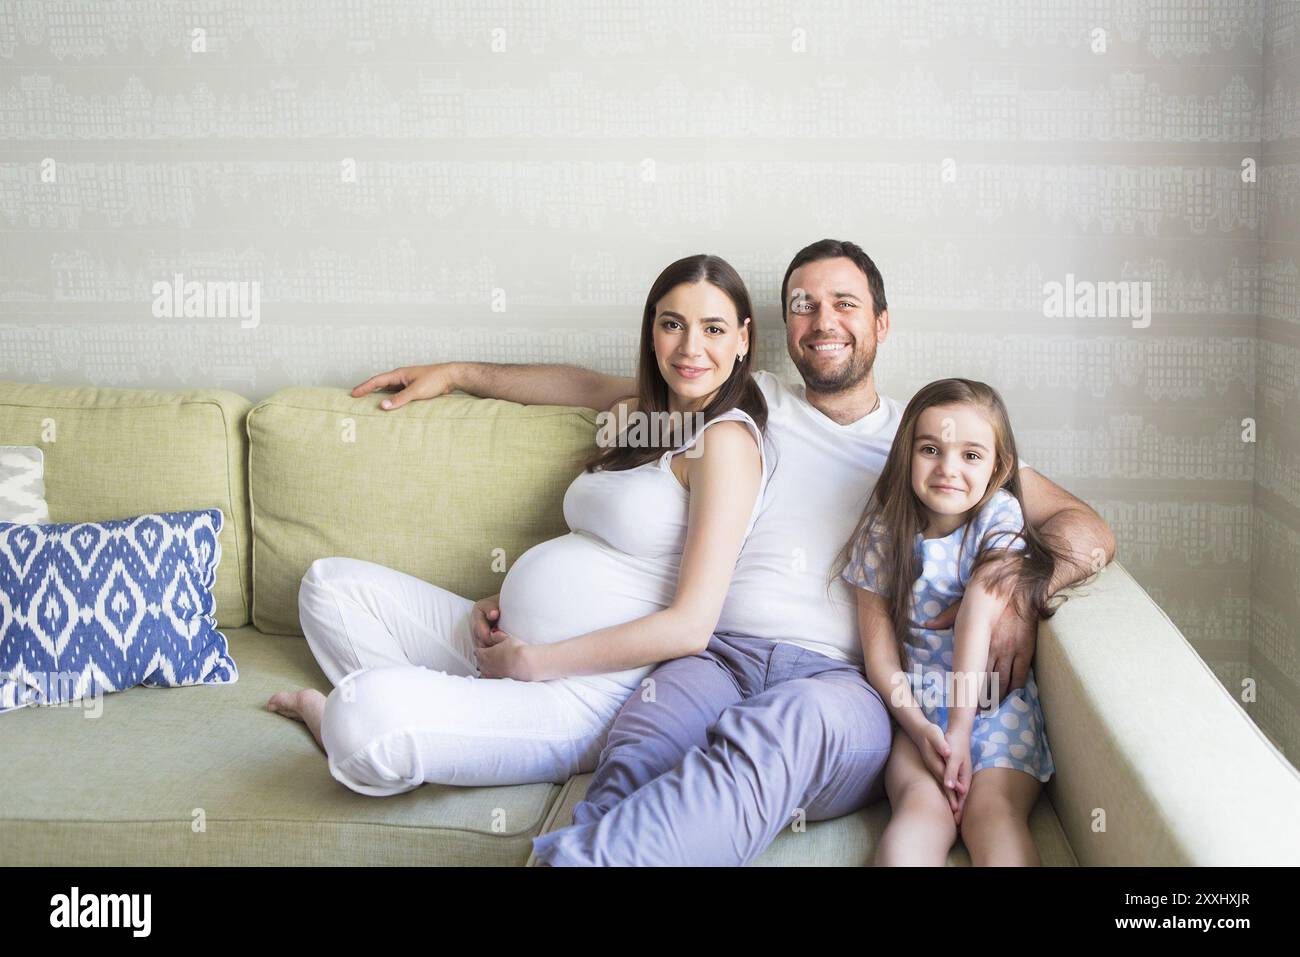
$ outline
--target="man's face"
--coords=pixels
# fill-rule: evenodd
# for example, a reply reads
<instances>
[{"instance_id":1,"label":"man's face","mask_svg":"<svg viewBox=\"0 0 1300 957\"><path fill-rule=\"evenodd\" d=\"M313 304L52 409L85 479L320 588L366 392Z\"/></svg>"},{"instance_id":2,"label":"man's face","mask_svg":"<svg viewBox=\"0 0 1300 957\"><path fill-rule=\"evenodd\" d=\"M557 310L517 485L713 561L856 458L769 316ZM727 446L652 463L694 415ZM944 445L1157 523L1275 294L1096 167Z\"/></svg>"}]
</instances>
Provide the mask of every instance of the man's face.
<instances>
[{"instance_id":1,"label":"man's face","mask_svg":"<svg viewBox=\"0 0 1300 957\"><path fill-rule=\"evenodd\" d=\"M873 303L866 275L850 260L842 257L811 262L797 268L790 276L785 307L788 350L809 391L826 394L848 391L861 384L871 372L878 342L883 342L888 332L888 312L884 310L878 320L873 313Z\"/></svg>"}]
</instances>

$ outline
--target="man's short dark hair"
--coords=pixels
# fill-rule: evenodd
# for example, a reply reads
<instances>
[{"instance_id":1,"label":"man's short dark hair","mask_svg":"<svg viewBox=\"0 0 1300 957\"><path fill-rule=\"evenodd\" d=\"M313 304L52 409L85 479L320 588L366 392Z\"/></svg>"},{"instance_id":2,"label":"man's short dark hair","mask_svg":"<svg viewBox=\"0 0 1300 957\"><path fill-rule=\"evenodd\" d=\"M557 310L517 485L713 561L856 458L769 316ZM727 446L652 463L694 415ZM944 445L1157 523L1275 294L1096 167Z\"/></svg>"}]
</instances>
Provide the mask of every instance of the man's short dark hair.
<instances>
[{"instance_id":1,"label":"man's short dark hair","mask_svg":"<svg viewBox=\"0 0 1300 957\"><path fill-rule=\"evenodd\" d=\"M802 265L812 262L835 258L848 258L866 275L873 303L873 313L877 318L888 307L881 273L868 255L857 245L851 242L824 239L803 248L794 256L784 276L781 289L781 303L783 322L786 318L788 285L791 274Z\"/></svg>"}]
</instances>

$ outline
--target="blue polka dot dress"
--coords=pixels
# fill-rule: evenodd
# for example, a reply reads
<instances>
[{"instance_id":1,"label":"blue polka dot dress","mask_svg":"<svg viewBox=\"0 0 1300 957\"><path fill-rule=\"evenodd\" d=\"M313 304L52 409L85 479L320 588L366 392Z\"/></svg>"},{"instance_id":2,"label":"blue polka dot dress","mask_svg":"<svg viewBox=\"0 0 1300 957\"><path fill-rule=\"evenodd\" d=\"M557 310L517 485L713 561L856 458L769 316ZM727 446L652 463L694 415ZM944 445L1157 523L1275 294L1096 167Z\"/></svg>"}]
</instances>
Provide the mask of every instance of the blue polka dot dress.
<instances>
[{"instance_id":1,"label":"blue polka dot dress","mask_svg":"<svg viewBox=\"0 0 1300 957\"><path fill-rule=\"evenodd\" d=\"M912 622L929 620L963 596L979 547L990 536L984 547L1024 550L1025 543L1013 535L1024 530L1024 519L1017 499L1002 488L993 495L974 519L963 549L966 524L942 538L926 539L918 533L914 547L923 571L913 585ZM989 766L1024 771L1044 783L1055 773L1032 667L1023 687L1006 695L995 712L976 711L972 737L972 773ZM915 697L929 720L946 730L948 717L945 701L946 676L952 668L955 638L954 629L926 629L915 625L903 644L908 661L903 662ZM879 527L874 523L853 543L852 556L841 577L854 586L880 594L886 583Z\"/></svg>"}]
</instances>

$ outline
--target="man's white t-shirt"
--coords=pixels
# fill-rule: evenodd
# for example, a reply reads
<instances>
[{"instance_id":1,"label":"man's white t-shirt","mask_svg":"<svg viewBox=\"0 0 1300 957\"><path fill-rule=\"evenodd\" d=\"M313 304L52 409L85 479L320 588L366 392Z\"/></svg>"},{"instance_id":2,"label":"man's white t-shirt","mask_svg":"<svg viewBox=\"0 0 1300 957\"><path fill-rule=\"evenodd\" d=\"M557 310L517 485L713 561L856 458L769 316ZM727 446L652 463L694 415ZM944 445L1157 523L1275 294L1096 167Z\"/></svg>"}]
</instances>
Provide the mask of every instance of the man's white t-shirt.
<instances>
[{"instance_id":1,"label":"man's white t-shirt","mask_svg":"<svg viewBox=\"0 0 1300 957\"><path fill-rule=\"evenodd\" d=\"M808 403L803 385L787 386L767 371L754 373L768 404L767 439L772 470L763 507L741 553L717 627L716 633L786 641L842 661L862 663L854 590L831 571L860 518L892 444L904 406L882 394L878 409L853 423L841 426Z\"/></svg>"}]
</instances>

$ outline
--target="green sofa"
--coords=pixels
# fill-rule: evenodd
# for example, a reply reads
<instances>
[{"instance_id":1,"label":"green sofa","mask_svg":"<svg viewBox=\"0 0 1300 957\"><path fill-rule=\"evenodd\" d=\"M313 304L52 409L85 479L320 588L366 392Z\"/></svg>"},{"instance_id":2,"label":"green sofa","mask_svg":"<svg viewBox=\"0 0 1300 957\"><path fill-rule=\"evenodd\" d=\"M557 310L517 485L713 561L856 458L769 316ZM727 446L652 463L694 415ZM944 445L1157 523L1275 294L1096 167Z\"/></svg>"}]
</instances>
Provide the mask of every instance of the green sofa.
<instances>
[{"instance_id":1,"label":"green sofa","mask_svg":"<svg viewBox=\"0 0 1300 957\"><path fill-rule=\"evenodd\" d=\"M362 797L335 781L305 727L263 709L272 692L304 686L330 690L298 629L296 590L314 558L341 554L381 562L474 598L497 592L503 566L532 544L565 531L560 507L564 490L594 442L595 414L591 410L520 405L455 395L383 413L375 396L354 400L344 388L288 388L257 404L220 390L162 392L0 383L0 444L39 444L45 452L47 497L53 521L98 520L166 510L219 506L226 515L216 588L217 618L240 672L229 686L128 690L86 706L31 708L0 715L4 786L0 791L0 862L7 864L411 864L522 865L530 862L530 838L566 823L589 778L497 788L424 787L391 798ZM1058 770L1031 821L1044 864L1300 864L1300 776L1268 742L1147 594L1117 562L1041 626L1036 668ZM865 864L889 815L882 800L856 814L783 832L757 863L773 865ZM949 863L970 862L959 843Z\"/></svg>"}]
</instances>

